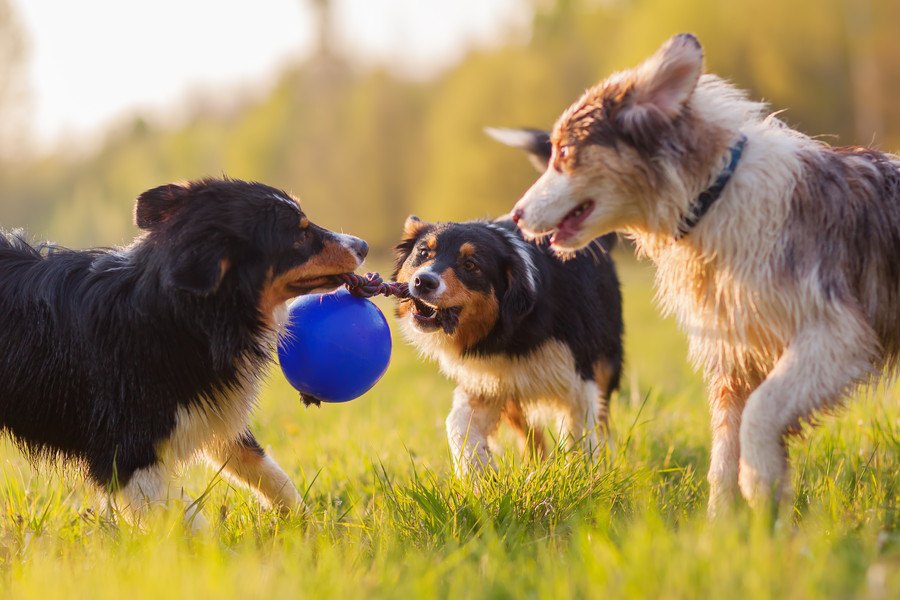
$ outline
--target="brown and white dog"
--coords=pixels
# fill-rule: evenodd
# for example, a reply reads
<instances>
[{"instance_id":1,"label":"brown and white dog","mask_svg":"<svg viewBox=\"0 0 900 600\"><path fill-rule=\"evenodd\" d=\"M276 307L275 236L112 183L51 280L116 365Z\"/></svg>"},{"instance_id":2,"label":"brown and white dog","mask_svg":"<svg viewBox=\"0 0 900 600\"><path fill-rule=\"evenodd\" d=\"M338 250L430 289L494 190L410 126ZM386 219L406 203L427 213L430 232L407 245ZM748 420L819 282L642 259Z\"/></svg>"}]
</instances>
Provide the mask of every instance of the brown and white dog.
<instances>
[{"instance_id":1,"label":"brown and white dog","mask_svg":"<svg viewBox=\"0 0 900 600\"><path fill-rule=\"evenodd\" d=\"M833 148L792 130L739 90L714 75L702 74L703 50L694 35L676 35L638 68L613 75L588 91L563 114L552 131L552 164L512 211L521 229L533 236L552 235L552 245L563 253L582 247L597 235L620 230L634 239L639 250L657 263L658 298L665 312L674 314L689 336L692 359L705 373L709 385L713 438L710 473L710 513L715 514L739 489L752 506L789 495L786 439L819 412L837 407L852 387L898 365L900 345L900 157L864 148Z\"/></svg>"}]
</instances>

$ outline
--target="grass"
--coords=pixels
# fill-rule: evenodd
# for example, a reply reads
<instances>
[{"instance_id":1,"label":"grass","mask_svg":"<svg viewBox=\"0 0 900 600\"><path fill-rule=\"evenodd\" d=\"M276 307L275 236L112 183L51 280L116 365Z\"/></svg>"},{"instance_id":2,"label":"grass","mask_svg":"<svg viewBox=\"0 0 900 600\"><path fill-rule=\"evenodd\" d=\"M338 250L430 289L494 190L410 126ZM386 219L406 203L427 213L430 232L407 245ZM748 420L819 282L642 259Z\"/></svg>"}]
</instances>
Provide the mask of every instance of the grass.
<instances>
[{"instance_id":1,"label":"grass","mask_svg":"<svg viewBox=\"0 0 900 600\"><path fill-rule=\"evenodd\" d=\"M190 467L176 483L202 499L204 513L215 525L207 535L185 537L177 509L159 515L141 531L100 517L93 493L79 476L49 465L34 470L8 442L0 448L2 497L0 527L0 598L269 598L273 597L608 598L900 598L900 409L895 388L871 391L791 447L796 502L788 515L773 524L742 509L713 524L705 519L708 417L702 384L685 363L685 342L671 321L661 321L650 300L652 269L623 255L618 260L625 293L628 375L613 408L611 451L593 466L561 452L537 467L524 464L510 450L502 455L498 476L478 487L452 477L443 426L453 387L398 338L391 370L371 393L351 403L306 409L276 371L272 375L255 418L258 437L306 493L312 515L284 520L260 508L250 493L231 486L206 467Z\"/></svg>"}]
</instances>

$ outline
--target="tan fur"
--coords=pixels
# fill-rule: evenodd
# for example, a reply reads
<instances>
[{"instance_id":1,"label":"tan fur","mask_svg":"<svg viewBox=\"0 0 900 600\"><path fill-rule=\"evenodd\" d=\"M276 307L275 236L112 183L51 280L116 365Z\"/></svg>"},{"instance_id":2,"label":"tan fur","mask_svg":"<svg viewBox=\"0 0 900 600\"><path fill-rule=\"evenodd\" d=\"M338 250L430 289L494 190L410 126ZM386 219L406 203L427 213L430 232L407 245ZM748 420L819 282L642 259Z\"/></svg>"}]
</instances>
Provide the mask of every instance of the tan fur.
<instances>
[{"instance_id":1,"label":"tan fur","mask_svg":"<svg viewBox=\"0 0 900 600\"><path fill-rule=\"evenodd\" d=\"M900 354L900 274L896 266L900 238L900 157L860 148L834 149L790 129L739 90L712 75L694 76L703 61L699 45L691 36L676 36L637 69L614 75L588 92L562 115L555 128L553 164L517 205L520 227L534 235L549 234L568 212L589 198L598 204L577 233L559 247L569 252L614 229L632 237L640 253L657 263L657 293L664 312L674 315L689 336L691 357L709 381L713 437L710 477L710 513L716 514L739 489L754 506L788 496L786 437L820 412L839 405L849 389L885 368L896 368ZM699 193L708 187L728 161L728 149L741 134L748 138L743 156L718 201L684 239L676 236L680 222Z\"/></svg>"},{"instance_id":2,"label":"tan fur","mask_svg":"<svg viewBox=\"0 0 900 600\"><path fill-rule=\"evenodd\" d=\"M301 280L311 280L322 277L328 277L344 273L353 272L359 265L359 259L351 249L335 240L328 239L325 243L323 250L308 261L297 267L276 276L270 272L268 279L260 296L259 309L262 316L271 315L277 307L298 294L288 286ZM328 287L328 283L323 281L323 287ZM331 285L332 289L337 286Z\"/></svg>"},{"instance_id":3,"label":"tan fur","mask_svg":"<svg viewBox=\"0 0 900 600\"><path fill-rule=\"evenodd\" d=\"M514 400L508 400L501 411L502 415L507 422L518 435L521 453L528 458L534 460L542 460L546 455L547 449L543 432L540 427L536 428L529 423L528 418L520 403Z\"/></svg>"},{"instance_id":4,"label":"tan fur","mask_svg":"<svg viewBox=\"0 0 900 600\"><path fill-rule=\"evenodd\" d=\"M459 317L459 324L453 338L458 351L462 352L472 347L489 333L496 323L499 313L499 305L496 297L492 290L482 293L473 291L465 287L458 279L452 269L448 269L440 275L448 288L441 298L440 307L464 307Z\"/></svg>"}]
</instances>

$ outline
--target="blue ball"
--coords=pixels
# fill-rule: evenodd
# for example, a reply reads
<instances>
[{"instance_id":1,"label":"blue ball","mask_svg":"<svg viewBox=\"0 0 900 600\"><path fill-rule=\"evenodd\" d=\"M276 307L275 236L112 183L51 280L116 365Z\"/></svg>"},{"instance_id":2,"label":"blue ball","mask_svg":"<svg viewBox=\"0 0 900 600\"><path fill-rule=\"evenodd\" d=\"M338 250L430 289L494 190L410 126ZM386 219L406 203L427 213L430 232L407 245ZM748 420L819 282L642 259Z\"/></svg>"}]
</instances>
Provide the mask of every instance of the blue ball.
<instances>
[{"instance_id":1,"label":"blue ball","mask_svg":"<svg viewBox=\"0 0 900 600\"><path fill-rule=\"evenodd\" d=\"M279 362L286 378L301 393L328 402L344 402L359 397L373 387L386 371L390 360L392 345L390 330L383 314L371 301L351 295L347 290L340 290L332 294L301 296L289 307L289 322L278 347Z\"/></svg>"}]
</instances>

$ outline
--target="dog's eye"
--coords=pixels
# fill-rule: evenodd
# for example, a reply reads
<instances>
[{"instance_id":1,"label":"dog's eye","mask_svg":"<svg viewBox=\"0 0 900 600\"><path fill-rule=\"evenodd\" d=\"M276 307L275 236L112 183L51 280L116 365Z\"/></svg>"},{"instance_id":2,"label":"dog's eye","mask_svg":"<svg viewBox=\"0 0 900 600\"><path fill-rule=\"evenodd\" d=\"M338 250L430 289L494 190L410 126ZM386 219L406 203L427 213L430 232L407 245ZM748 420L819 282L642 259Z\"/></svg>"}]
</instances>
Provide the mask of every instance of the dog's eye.
<instances>
[{"instance_id":1,"label":"dog's eye","mask_svg":"<svg viewBox=\"0 0 900 600\"><path fill-rule=\"evenodd\" d=\"M418 258L423 259L429 258L428 257L431 251L426 247L421 247L418 251Z\"/></svg>"},{"instance_id":2,"label":"dog's eye","mask_svg":"<svg viewBox=\"0 0 900 600\"><path fill-rule=\"evenodd\" d=\"M478 272L479 268L476 262L470 259L468 259L463 263L463 267L466 271L471 272Z\"/></svg>"},{"instance_id":3,"label":"dog's eye","mask_svg":"<svg viewBox=\"0 0 900 600\"><path fill-rule=\"evenodd\" d=\"M568 158L570 155L571 150L571 146L566 145L558 147L558 151L559 157L564 160Z\"/></svg>"}]
</instances>

